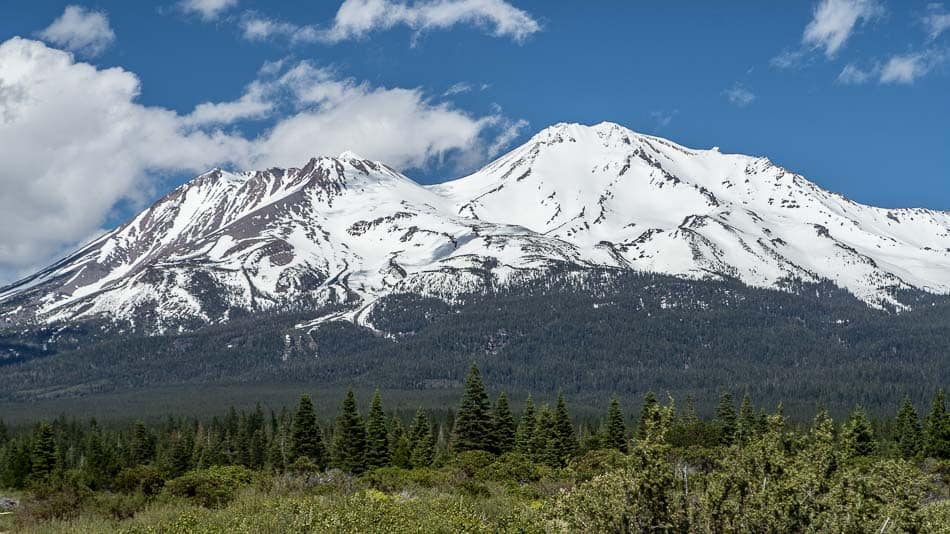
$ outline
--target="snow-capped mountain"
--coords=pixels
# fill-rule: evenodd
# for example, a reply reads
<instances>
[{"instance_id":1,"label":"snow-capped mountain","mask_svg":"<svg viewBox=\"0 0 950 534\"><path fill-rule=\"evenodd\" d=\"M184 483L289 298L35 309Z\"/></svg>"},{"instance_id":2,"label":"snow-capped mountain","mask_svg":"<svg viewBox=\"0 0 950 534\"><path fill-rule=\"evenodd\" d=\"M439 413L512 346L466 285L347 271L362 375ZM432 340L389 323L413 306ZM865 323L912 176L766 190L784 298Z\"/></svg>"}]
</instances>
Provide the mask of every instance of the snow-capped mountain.
<instances>
[{"instance_id":1,"label":"snow-capped mountain","mask_svg":"<svg viewBox=\"0 0 950 534\"><path fill-rule=\"evenodd\" d=\"M337 303L338 315L360 320L376 298L396 291L445 296L514 283L565 263L580 268L603 267L652 271L687 277L734 277L754 286L779 287L789 279L833 281L874 306L893 301L893 289L911 288L950 293L950 214L920 209L890 210L864 206L827 191L763 158L722 154L717 150L692 150L662 139L638 134L613 123L592 125L560 124L547 128L519 147L470 176L425 188L383 164L347 152L335 158L314 158L303 167L233 174L216 168L183 185L122 226L47 269L0 290L0 325L105 317L160 330L222 321L236 313Z\"/></svg>"}]
</instances>

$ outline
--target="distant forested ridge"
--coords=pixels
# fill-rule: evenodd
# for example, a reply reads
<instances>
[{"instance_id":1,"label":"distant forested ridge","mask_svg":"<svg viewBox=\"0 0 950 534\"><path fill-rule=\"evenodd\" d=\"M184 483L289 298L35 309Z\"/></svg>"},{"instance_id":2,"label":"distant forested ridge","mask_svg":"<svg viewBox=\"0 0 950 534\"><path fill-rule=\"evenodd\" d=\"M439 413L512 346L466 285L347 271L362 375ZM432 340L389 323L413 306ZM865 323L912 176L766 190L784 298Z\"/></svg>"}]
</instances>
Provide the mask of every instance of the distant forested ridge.
<instances>
[{"instance_id":1,"label":"distant forested ridge","mask_svg":"<svg viewBox=\"0 0 950 534\"><path fill-rule=\"evenodd\" d=\"M810 414L819 402L838 414L858 402L876 414L909 393L915 402L926 402L925 393L950 384L950 298L923 293L903 293L899 299L912 305L912 310L875 310L833 285L789 285L787 291L755 289L735 281L691 281L661 275L567 270L547 278L450 301L402 293L381 299L366 318L376 332L347 322L328 322L312 330L295 327L328 310L305 310L240 317L193 332L146 336L101 321L0 333L0 348L7 356L0 368L0 400L13 401L73 396L178 384L303 384L316 387L380 387L393 389L454 390L463 384L459 369L477 359L488 379L515 394L564 392L582 401L595 402L612 392L639 397L649 390L706 400L722 387L744 390L766 403L784 402L790 414ZM712 405L698 407L706 413Z\"/></svg>"}]
</instances>

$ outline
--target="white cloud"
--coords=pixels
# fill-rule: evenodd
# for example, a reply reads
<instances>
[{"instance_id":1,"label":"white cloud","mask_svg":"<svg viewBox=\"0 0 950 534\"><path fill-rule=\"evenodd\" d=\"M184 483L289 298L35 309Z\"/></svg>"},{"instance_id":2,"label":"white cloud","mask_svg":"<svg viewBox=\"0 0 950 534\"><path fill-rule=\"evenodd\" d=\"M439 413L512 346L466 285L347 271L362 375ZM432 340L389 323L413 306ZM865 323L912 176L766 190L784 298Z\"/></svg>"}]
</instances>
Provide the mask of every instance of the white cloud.
<instances>
[{"instance_id":1,"label":"white cloud","mask_svg":"<svg viewBox=\"0 0 950 534\"><path fill-rule=\"evenodd\" d=\"M678 114L678 110L674 110L670 111L658 110L650 113L651 118L655 121L658 128L663 128L669 125L672 121L674 117Z\"/></svg>"},{"instance_id":2,"label":"white cloud","mask_svg":"<svg viewBox=\"0 0 950 534\"><path fill-rule=\"evenodd\" d=\"M162 176L196 173L217 165L245 168L300 165L314 155L336 154L348 148L403 169L454 159L465 163L482 161L512 140L524 123L508 120L498 112L477 117L445 103L432 102L420 89L375 87L302 62L288 68L271 63L235 102L201 104L189 115L137 103L141 83L134 74L120 68L102 69L75 61L71 55L28 39L13 38L0 45L0 182L0 280L47 262L53 256L96 233L119 202L141 207L162 187ZM271 121L259 138L248 138L235 130L224 132L218 126L249 118Z\"/></svg>"},{"instance_id":3,"label":"white cloud","mask_svg":"<svg viewBox=\"0 0 950 534\"><path fill-rule=\"evenodd\" d=\"M261 40L273 37L282 37L294 42L318 42L331 43L362 38L373 32L391 29L397 26L406 26L418 34L426 31L448 29L457 25L468 24L484 29L496 37L509 37L520 43L541 29L540 24L528 13L503 0L420 0L413 2L404 2L389 0L345 0L337 12L330 28L321 28L272 19L253 12L246 13L241 22L243 34L249 40Z\"/></svg>"},{"instance_id":4,"label":"white cloud","mask_svg":"<svg viewBox=\"0 0 950 534\"><path fill-rule=\"evenodd\" d=\"M937 39L942 33L950 28L950 15L942 4L934 3L928 4L927 13L923 18L923 22L926 29L931 40Z\"/></svg>"},{"instance_id":5,"label":"white cloud","mask_svg":"<svg viewBox=\"0 0 950 534\"><path fill-rule=\"evenodd\" d=\"M184 12L197 14L203 19L208 21L217 19L222 14L238 4L238 0L181 0L178 5Z\"/></svg>"},{"instance_id":6,"label":"white cloud","mask_svg":"<svg viewBox=\"0 0 950 534\"><path fill-rule=\"evenodd\" d=\"M744 107L752 103L756 99L756 95L742 84L737 81L733 86L723 92L723 93L731 103L739 107Z\"/></svg>"},{"instance_id":7,"label":"white cloud","mask_svg":"<svg viewBox=\"0 0 950 534\"><path fill-rule=\"evenodd\" d=\"M80 6L68 5L62 15L45 29L38 33L39 37L53 44L89 57L97 56L106 50L115 40L115 35L109 24L106 14L102 12L89 10Z\"/></svg>"},{"instance_id":8,"label":"white cloud","mask_svg":"<svg viewBox=\"0 0 950 534\"><path fill-rule=\"evenodd\" d=\"M853 64L847 64L839 74L836 80L837 83L845 85L855 85L862 84L870 80L875 74L875 70L864 70Z\"/></svg>"},{"instance_id":9,"label":"white cloud","mask_svg":"<svg viewBox=\"0 0 950 534\"><path fill-rule=\"evenodd\" d=\"M469 83L465 82L458 82L449 87L443 94L443 96L451 96L470 92L473 90L473 86Z\"/></svg>"},{"instance_id":10,"label":"white cloud","mask_svg":"<svg viewBox=\"0 0 950 534\"><path fill-rule=\"evenodd\" d=\"M912 84L918 79L927 74L947 59L946 53L934 50L929 50L922 52L893 56L881 67L879 82L885 84Z\"/></svg>"},{"instance_id":11,"label":"white cloud","mask_svg":"<svg viewBox=\"0 0 950 534\"><path fill-rule=\"evenodd\" d=\"M797 67L800 65L805 56L805 52L801 50L784 50L784 51L770 60L770 64L774 67L782 69L789 69Z\"/></svg>"},{"instance_id":12,"label":"white cloud","mask_svg":"<svg viewBox=\"0 0 950 534\"><path fill-rule=\"evenodd\" d=\"M858 24L877 18L883 14L883 6L875 0L821 0L815 9L812 21L806 26L802 39L803 44L815 49L823 48L826 57L833 58L850 37Z\"/></svg>"}]
</instances>

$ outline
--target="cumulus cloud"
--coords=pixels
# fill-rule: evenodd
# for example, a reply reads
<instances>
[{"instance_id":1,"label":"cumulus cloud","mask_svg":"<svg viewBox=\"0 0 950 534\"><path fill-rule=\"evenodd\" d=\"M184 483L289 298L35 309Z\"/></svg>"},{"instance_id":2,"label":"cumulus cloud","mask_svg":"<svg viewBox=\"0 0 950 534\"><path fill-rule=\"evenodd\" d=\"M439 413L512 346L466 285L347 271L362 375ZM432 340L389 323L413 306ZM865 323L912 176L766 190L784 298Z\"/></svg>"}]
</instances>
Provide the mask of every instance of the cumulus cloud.
<instances>
[{"instance_id":1,"label":"cumulus cloud","mask_svg":"<svg viewBox=\"0 0 950 534\"><path fill-rule=\"evenodd\" d=\"M947 54L943 52L934 50L893 56L881 67L879 82L886 84L912 84L920 78L927 74L947 59Z\"/></svg>"},{"instance_id":2,"label":"cumulus cloud","mask_svg":"<svg viewBox=\"0 0 950 534\"><path fill-rule=\"evenodd\" d=\"M217 19L225 12L238 4L238 0L181 0L178 4L179 8L186 13L191 13L199 15L202 19L209 21Z\"/></svg>"},{"instance_id":3,"label":"cumulus cloud","mask_svg":"<svg viewBox=\"0 0 950 534\"><path fill-rule=\"evenodd\" d=\"M104 12L94 11L75 5L68 5L62 15L51 23L48 27L38 33L39 37L51 43L88 57L94 57L105 51L115 40L115 35Z\"/></svg>"},{"instance_id":4,"label":"cumulus cloud","mask_svg":"<svg viewBox=\"0 0 950 534\"><path fill-rule=\"evenodd\" d=\"M815 49L823 49L826 57L833 58L851 36L857 25L875 19L884 13L883 6L875 0L822 0L815 9L813 18L804 31L802 39L803 44Z\"/></svg>"},{"instance_id":5,"label":"cumulus cloud","mask_svg":"<svg viewBox=\"0 0 950 534\"><path fill-rule=\"evenodd\" d=\"M362 38L373 32L391 29L397 26L405 26L418 34L427 31L448 29L458 25L472 25L483 29L496 37L508 37L520 43L541 29L540 24L528 13L503 0L420 0L413 2L403 2L391 0L345 0L338 10L331 25L325 29L310 25L301 25L269 18L253 12L246 13L240 22L245 39L258 40L281 36L293 42L316 42L333 43Z\"/></svg>"},{"instance_id":6,"label":"cumulus cloud","mask_svg":"<svg viewBox=\"0 0 950 534\"><path fill-rule=\"evenodd\" d=\"M336 154L348 149L406 170L453 158L468 162L494 154L522 125L495 112L480 117L428 98L422 90L371 86L304 62L293 65L271 64L232 102L207 102L185 116L170 110L138 104L140 81L134 74L120 68L102 69L77 61L69 54L28 39L14 38L0 44L0 161L0 280L31 269L98 232L118 203L144 206L162 187L161 177L197 173L217 165L245 168L300 165L314 155ZM259 137L249 138L233 127L225 132L219 126L250 118L269 121Z\"/></svg>"},{"instance_id":7,"label":"cumulus cloud","mask_svg":"<svg viewBox=\"0 0 950 534\"><path fill-rule=\"evenodd\" d=\"M923 22L926 29L931 40L935 40L944 32L950 29L950 15L942 4L936 3L928 4L927 13L923 18Z\"/></svg>"},{"instance_id":8,"label":"cumulus cloud","mask_svg":"<svg viewBox=\"0 0 950 534\"><path fill-rule=\"evenodd\" d=\"M723 93L730 102L738 107L745 107L752 103L756 99L756 95L742 84L737 81L733 86L725 90Z\"/></svg>"}]
</instances>

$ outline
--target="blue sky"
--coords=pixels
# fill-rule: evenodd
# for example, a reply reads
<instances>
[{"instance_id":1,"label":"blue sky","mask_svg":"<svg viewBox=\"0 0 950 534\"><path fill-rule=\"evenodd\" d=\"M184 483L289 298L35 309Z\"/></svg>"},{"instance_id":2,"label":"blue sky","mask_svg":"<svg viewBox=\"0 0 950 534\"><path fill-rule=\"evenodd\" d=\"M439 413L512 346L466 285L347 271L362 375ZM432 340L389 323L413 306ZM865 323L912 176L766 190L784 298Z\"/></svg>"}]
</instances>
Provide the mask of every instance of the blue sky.
<instances>
[{"instance_id":1,"label":"blue sky","mask_svg":"<svg viewBox=\"0 0 950 534\"><path fill-rule=\"evenodd\" d=\"M6 2L0 12L0 106L7 102L0 131L19 143L0 156L25 160L0 171L0 223L23 237L0 237L0 273L23 271L119 221L195 173L210 166L300 165L307 157L345 145L368 157L389 160L415 179L429 183L459 176L552 123L615 121L637 131L663 136L688 146L766 156L826 188L880 206L950 209L950 4L907 0L576 2L513 0L332 0L301 2L257 2L250 0L172 0L150 4L122 0L75 3L35 0ZM355 128L344 116L372 117L374 112L406 127L385 132ZM50 94L77 116L67 124L55 124L62 111L45 110L39 83L50 83ZM127 141L113 140L106 120L97 128L94 122L113 113L129 130ZM31 77L10 81L17 64L31 66ZM53 202L47 197L50 186L65 191ZM73 59L64 59L55 50L72 51Z\"/></svg>"}]
</instances>

